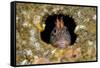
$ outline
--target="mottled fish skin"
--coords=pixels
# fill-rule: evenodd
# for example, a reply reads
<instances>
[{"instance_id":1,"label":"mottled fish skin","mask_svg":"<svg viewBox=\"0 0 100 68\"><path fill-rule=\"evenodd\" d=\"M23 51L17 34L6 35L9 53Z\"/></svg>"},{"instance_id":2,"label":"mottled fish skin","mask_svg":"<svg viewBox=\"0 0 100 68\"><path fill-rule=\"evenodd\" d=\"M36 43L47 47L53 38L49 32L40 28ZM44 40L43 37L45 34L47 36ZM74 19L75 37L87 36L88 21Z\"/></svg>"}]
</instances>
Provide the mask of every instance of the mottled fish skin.
<instances>
[{"instance_id":1,"label":"mottled fish skin","mask_svg":"<svg viewBox=\"0 0 100 68\"><path fill-rule=\"evenodd\" d=\"M69 44L70 46L71 41L71 37L69 31L68 32L67 27L64 26L63 28L59 29L55 27L52 31L51 34L50 40L53 46L61 48L66 48Z\"/></svg>"}]
</instances>

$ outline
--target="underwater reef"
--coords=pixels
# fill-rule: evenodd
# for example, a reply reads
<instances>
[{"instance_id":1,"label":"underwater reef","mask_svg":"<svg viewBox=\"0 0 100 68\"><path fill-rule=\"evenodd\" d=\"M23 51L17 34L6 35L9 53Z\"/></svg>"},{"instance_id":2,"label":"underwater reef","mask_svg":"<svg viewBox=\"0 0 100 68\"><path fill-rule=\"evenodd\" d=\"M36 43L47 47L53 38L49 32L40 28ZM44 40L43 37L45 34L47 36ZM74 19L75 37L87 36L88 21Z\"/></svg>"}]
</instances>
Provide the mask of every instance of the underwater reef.
<instances>
[{"instance_id":1,"label":"underwater reef","mask_svg":"<svg viewBox=\"0 0 100 68\"><path fill-rule=\"evenodd\" d=\"M16 64L19 65L39 64L54 63L72 62L90 61L96 61L96 23L96 7L77 6L61 5L57 5L43 4L25 3L17 3L16 6ZM52 46L52 45L49 41L48 43L42 40L41 38L41 34L45 29L46 25L47 26L45 23L47 18L51 15L51 16L57 14L55 15L59 14L61 13L66 16L73 19L76 25L74 29L73 30L76 35L77 36L75 40L72 44L65 48L59 48ZM47 36L48 38L48 34L45 34L45 38ZM69 23L70 23L70 21L66 22ZM73 26L72 27L73 29ZM73 40L73 37L72 38Z\"/></svg>"}]
</instances>

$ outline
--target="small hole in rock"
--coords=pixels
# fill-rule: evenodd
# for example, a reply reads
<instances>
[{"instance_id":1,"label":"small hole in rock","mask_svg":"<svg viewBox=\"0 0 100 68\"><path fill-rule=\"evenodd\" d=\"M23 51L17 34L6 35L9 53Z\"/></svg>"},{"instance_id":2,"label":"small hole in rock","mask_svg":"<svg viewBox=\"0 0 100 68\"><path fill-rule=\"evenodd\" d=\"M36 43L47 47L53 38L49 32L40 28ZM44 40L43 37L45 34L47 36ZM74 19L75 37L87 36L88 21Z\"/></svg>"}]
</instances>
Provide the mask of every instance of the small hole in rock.
<instances>
[{"instance_id":1,"label":"small hole in rock","mask_svg":"<svg viewBox=\"0 0 100 68\"><path fill-rule=\"evenodd\" d=\"M49 15L45 21L46 26L44 31L42 32L41 33L41 39L45 42L49 44L50 44L50 35L55 26L55 22L57 18L58 16L58 18L63 17L64 27L65 25L68 29L69 33L71 37L71 41L70 45L74 44L75 41L77 36L76 35L74 32L76 26L75 22L73 18L68 16L69 15L57 14L59 15L55 14L53 15Z\"/></svg>"}]
</instances>

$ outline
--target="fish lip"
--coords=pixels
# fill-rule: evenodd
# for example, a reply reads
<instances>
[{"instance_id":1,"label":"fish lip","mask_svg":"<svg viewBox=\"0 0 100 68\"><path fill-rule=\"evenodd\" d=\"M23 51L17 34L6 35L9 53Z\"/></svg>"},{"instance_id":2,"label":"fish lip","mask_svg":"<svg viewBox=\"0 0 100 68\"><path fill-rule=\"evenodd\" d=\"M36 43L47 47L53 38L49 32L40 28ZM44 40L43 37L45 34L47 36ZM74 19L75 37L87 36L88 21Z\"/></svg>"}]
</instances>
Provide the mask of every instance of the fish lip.
<instances>
[{"instance_id":1,"label":"fish lip","mask_svg":"<svg viewBox=\"0 0 100 68\"><path fill-rule=\"evenodd\" d=\"M62 48L66 48L67 46L67 42L65 41L57 41L55 44L56 47Z\"/></svg>"}]
</instances>

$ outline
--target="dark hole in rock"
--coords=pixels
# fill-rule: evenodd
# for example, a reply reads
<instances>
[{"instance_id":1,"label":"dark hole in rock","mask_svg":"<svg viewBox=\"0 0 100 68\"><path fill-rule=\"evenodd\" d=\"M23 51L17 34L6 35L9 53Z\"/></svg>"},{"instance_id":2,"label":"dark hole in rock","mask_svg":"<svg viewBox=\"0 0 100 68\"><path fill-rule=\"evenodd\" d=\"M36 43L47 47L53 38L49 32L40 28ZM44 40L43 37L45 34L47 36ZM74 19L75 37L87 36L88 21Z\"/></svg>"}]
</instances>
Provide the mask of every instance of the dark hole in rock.
<instances>
[{"instance_id":1,"label":"dark hole in rock","mask_svg":"<svg viewBox=\"0 0 100 68\"><path fill-rule=\"evenodd\" d=\"M68 28L71 38L71 46L75 41L77 36L76 35L74 32L76 26L75 22L73 18L68 16L69 15L57 14L59 15L54 14L56 15L52 15L48 16L45 22L46 26L44 31L42 32L41 33L41 39L45 42L50 44L50 36L51 32L55 26L55 22L58 16L59 19L59 17L63 17L64 25Z\"/></svg>"}]
</instances>

